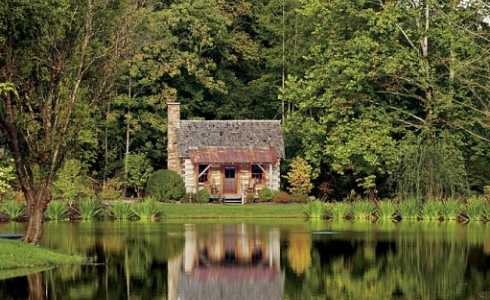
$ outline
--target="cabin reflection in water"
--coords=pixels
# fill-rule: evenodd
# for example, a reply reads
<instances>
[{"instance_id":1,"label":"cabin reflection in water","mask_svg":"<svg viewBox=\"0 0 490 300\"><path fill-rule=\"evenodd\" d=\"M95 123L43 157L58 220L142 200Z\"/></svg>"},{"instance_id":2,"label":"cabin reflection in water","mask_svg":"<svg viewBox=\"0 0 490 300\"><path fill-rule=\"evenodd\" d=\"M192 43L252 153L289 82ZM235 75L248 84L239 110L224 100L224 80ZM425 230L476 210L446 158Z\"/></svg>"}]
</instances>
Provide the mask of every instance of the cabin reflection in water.
<instances>
[{"instance_id":1,"label":"cabin reflection in water","mask_svg":"<svg viewBox=\"0 0 490 300\"><path fill-rule=\"evenodd\" d=\"M185 234L185 244L183 254L168 261L168 300L180 299L184 300L197 299L265 299L269 300L282 299L284 286L284 275L281 271L280 260L280 231L276 227L265 231L255 226L250 226L243 224L235 225L216 225L211 233L200 234L194 225L186 225Z\"/></svg>"}]
</instances>

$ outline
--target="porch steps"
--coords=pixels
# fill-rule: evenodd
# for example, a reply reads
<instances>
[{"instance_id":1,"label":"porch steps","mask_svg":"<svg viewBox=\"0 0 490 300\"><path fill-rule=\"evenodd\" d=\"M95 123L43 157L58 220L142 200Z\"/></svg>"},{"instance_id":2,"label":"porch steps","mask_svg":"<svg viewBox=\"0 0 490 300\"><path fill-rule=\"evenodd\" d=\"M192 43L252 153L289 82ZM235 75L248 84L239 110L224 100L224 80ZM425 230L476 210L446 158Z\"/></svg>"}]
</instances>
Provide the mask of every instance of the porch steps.
<instances>
[{"instance_id":1,"label":"porch steps","mask_svg":"<svg viewBox=\"0 0 490 300\"><path fill-rule=\"evenodd\" d=\"M243 204L242 201L242 197L240 196L225 196L223 200L223 203L226 204L239 204L239 205Z\"/></svg>"}]
</instances>

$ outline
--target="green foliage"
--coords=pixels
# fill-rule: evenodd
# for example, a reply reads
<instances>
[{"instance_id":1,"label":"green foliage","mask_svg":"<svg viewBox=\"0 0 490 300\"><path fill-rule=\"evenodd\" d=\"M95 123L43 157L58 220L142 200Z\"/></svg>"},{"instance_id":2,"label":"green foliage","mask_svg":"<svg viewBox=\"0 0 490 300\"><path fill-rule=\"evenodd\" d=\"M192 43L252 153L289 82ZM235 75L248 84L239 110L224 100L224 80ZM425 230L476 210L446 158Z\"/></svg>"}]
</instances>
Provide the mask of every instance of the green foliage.
<instances>
[{"instance_id":1,"label":"green foliage","mask_svg":"<svg viewBox=\"0 0 490 300\"><path fill-rule=\"evenodd\" d=\"M306 160L300 157L296 157L291 161L290 166L290 170L285 178L288 180L289 186L289 192L292 194L301 194L308 195L311 191L313 187L311 180L312 180L312 169Z\"/></svg>"},{"instance_id":2,"label":"green foliage","mask_svg":"<svg viewBox=\"0 0 490 300\"><path fill-rule=\"evenodd\" d=\"M313 219L323 219L327 217L327 211L324 203L320 201L316 200L318 201L312 201L307 204L306 205L304 211L306 217Z\"/></svg>"},{"instance_id":3,"label":"green foliage","mask_svg":"<svg viewBox=\"0 0 490 300\"><path fill-rule=\"evenodd\" d=\"M8 159L3 160L0 154L0 156L0 169L0 200L2 196L2 194L6 193L12 189L11 183L15 180L15 168L13 164L13 161Z\"/></svg>"},{"instance_id":4,"label":"green foliage","mask_svg":"<svg viewBox=\"0 0 490 300\"><path fill-rule=\"evenodd\" d=\"M327 205L328 215L331 215L334 220L342 220L346 218L348 214L352 212L352 206L350 203L344 202L332 202L334 203L330 203Z\"/></svg>"},{"instance_id":5,"label":"green foliage","mask_svg":"<svg viewBox=\"0 0 490 300\"><path fill-rule=\"evenodd\" d=\"M103 210L103 209L100 202L95 198L90 198L88 199L80 200L77 205L79 214L81 219L85 221L90 221L95 220L102 214Z\"/></svg>"},{"instance_id":6,"label":"green foliage","mask_svg":"<svg viewBox=\"0 0 490 300\"><path fill-rule=\"evenodd\" d=\"M461 201L457 200L453 200L449 199L450 200L443 201L441 206L439 209L439 216L440 220L456 220L462 212L463 210L463 206Z\"/></svg>"},{"instance_id":7,"label":"green foliage","mask_svg":"<svg viewBox=\"0 0 490 300\"><path fill-rule=\"evenodd\" d=\"M383 200L378 203L378 207L379 217L382 219L387 220L391 220L398 211L398 207L393 201L389 200Z\"/></svg>"},{"instance_id":8,"label":"green foliage","mask_svg":"<svg viewBox=\"0 0 490 300\"><path fill-rule=\"evenodd\" d=\"M23 203L19 203L14 199L9 199L11 200L7 200L0 202L0 212L7 215L11 220L17 220L24 215L25 209L25 204Z\"/></svg>"},{"instance_id":9,"label":"green foliage","mask_svg":"<svg viewBox=\"0 0 490 300\"><path fill-rule=\"evenodd\" d=\"M272 190L267 187L264 187L259 191L258 196L259 200L264 202L268 202L272 201L273 197L274 194L273 194Z\"/></svg>"},{"instance_id":10,"label":"green foliage","mask_svg":"<svg viewBox=\"0 0 490 300\"><path fill-rule=\"evenodd\" d=\"M111 201L120 200L122 196L122 183L116 178L112 178L103 183L101 192L97 195L104 201Z\"/></svg>"},{"instance_id":11,"label":"green foliage","mask_svg":"<svg viewBox=\"0 0 490 300\"><path fill-rule=\"evenodd\" d=\"M60 201L65 201L69 203L73 203L79 199L94 196L94 192L90 186L88 179L84 174L83 168L81 162L75 159L71 159L66 161L58 173L57 178L53 184L53 198Z\"/></svg>"},{"instance_id":12,"label":"green foliage","mask_svg":"<svg viewBox=\"0 0 490 300\"><path fill-rule=\"evenodd\" d=\"M131 155L127 155L128 177L125 185L139 197L152 169L165 164L167 122L164 111L167 100L182 102L182 117L210 119L283 118L288 157L303 157L311 167L291 178L291 194L308 195L312 190L311 181L320 178L332 181L331 199L343 199L353 190L370 199L389 197L441 200L469 195L468 189L481 193L490 181L490 151L488 117L490 82L488 24L482 21L483 8L479 5L462 6L456 1L429 3L430 31L424 27L426 15L420 5L380 1L306 1L292 0L244 1L191 0L171 1L123 1L111 6L103 1L42 1L21 0L0 5L0 45L6 54L0 65L0 120L6 120L6 100L12 98L15 134L9 134L0 126L2 146L13 136L20 137L26 172L36 174L35 182L55 178L54 199L72 201L93 196L91 178L105 184L99 196L104 200L121 199L121 188L109 178L122 178L127 142ZM13 170L0 165L0 194L11 188ZM445 209L428 206L432 218L446 214ZM181 200L180 190L176 195L158 195L160 201ZM60 174L55 174L65 158ZM69 158L78 158L78 166Z\"/></svg>"},{"instance_id":13,"label":"green foliage","mask_svg":"<svg viewBox=\"0 0 490 300\"><path fill-rule=\"evenodd\" d=\"M275 203L289 203L290 201L290 195L286 192L282 191L278 191L273 194L272 201Z\"/></svg>"},{"instance_id":14,"label":"green foliage","mask_svg":"<svg viewBox=\"0 0 490 300\"><path fill-rule=\"evenodd\" d=\"M150 177L147 183L146 189L146 193L150 196L154 197L157 201L178 201L182 199L185 195L185 188L184 183L182 177L175 172L170 170L160 170L153 173Z\"/></svg>"},{"instance_id":15,"label":"green foliage","mask_svg":"<svg viewBox=\"0 0 490 300\"><path fill-rule=\"evenodd\" d=\"M353 217L357 219L364 220L366 220L371 219L376 209L375 205L370 201L356 201L352 203L352 209Z\"/></svg>"},{"instance_id":16,"label":"green foliage","mask_svg":"<svg viewBox=\"0 0 490 300\"><path fill-rule=\"evenodd\" d=\"M290 201L290 202L301 203L305 203L309 202L310 198L306 194L302 193L293 193L289 195Z\"/></svg>"},{"instance_id":17,"label":"green foliage","mask_svg":"<svg viewBox=\"0 0 490 300\"><path fill-rule=\"evenodd\" d=\"M116 220L128 220L133 217L133 212L129 203L126 202L116 201L115 202L111 203L109 207L110 211L110 215Z\"/></svg>"},{"instance_id":18,"label":"green foliage","mask_svg":"<svg viewBox=\"0 0 490 300\"><path fill-rule=\"evenodd\" d=\"M68 218L68 209L66 204L64 201L54 200L49 203L47 208L45 212L45 215L48 220L55 221L60 221L67 220Z\"/></svg>"},{"instance_id":19,"label":"green foliage","mask_svg":"<svg viewBox=\"0 0 490 300\"><path fill-rule=\"evenodd\" d=\"M486 199L475 197L473 197L469 199L464 208L464 212L466 213L470 220L477 221L489 221L490 219L490 204Z\"/></svg>"},{"instance_id":20,"label":"green foliage","mask_svg":"<svg viewBox=\"0 0 490 300\"><path fill-rule=\"evenodd\" d=\"M139 202L131 205L131 210L135 217L136 217L141 221L155 221L163 215L163 210L159 204L153 197L148 197Z\"/></svg>"},{"instance_id":21,"label":"green foliage","mask_svg":"<svg viewBox=\"0 0 490 300\"><path fill-rule=\"evenodd\" d=\"M400 202L399 207L400 213L402 218L405 219L415 219L419 217L420 215L420 211L421 205L420 207L420 202L415 199L411 198L413 199L407 199Z\"/></svg>"},{"instance_id":22,"label":"green foliage","mask_svg":"<svg viewBox=\"0 0 490 300\"><path fill-rule=\"evenodd\" d=\"M152 167L149 160L142 154L130 154L125 158L127 163L128 171L127 186L135 191L138 197L140 196L149 178L153 171Z\"/></svg>"},{"instance_id":23,"label":"green foliage","mask_svg":"<svg viewBox=\"0 0 490 300\"><path fill-rule=\"evenodd\" d=\"M486 185L485 187L484 185L484 196L490 204L490 185Z\"/></svg>"},{"instance_id":24,"label":"green foliage","mask_svg":"<svg viewBox=\"0 0 490 300\"><path fill-rule=\"evenodd\" d=\"M439 220L440 218L441 208L443 208L443 206L442 202L437 201L433 200L430 200L425 202L423 206L421 208L419 216L421 218L425 220Z\"/></svg>"},{"instance_id":25,"label":"green foliage","mask_svg":"<svg viewBox=\"0 0 490 300\"><path fill-rule=\"evenodd\" d=\"M403 148L402 157L400 161L400 171L397 179L399 192L402 198L414 197L418 199L428 198L429 199L440 199L451 198L462 195L466 195L468 187L464 160L462 151L458 147L458 141L446 132L436 136L430 135L407 139Z\"/></svg>"},{"instance_id":26,"label":"green foliage","mask_svg":"<svg viewBox=\"0 0 490 300\"><path fill-rule=\"evenodd\" d=\"M198 203L208 203L210 195L207 189L206 188L202 188L204 189L201 189L197 192L196 199Z\"/></svg>"}]
</instances>

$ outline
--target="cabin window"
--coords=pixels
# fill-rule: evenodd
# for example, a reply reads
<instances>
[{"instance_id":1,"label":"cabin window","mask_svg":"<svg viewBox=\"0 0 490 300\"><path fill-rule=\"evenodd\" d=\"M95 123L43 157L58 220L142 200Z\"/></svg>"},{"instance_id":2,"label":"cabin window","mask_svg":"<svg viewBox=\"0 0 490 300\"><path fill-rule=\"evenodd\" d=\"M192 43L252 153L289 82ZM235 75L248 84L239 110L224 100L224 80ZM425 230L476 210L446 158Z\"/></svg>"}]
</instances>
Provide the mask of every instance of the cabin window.
<instances>
[{"instance_id":1,"label":"cabin window","mask_svg":"<svg viewBox=\"0 0 490 300\"><path fill-rule=\"evenodd\" d=\"M251 168L251 175L253 179L254 179L256 183L262 183L264 178L264 174L263 170L259 165L255 164L253 164Z\"/></svg>"},{"instance_id":2,"label":"cabin window","mask_svg":"<svg viewBox=\"0 0 490 300\"><path fill-rule=\"evenodd\" d=\"M202 175L198 178L198 182L201 183L206 183L208 182L209 168L210 170L209 165L204 164L200 164L199 167L199 174Z\"/></svg>"}]
</instances>

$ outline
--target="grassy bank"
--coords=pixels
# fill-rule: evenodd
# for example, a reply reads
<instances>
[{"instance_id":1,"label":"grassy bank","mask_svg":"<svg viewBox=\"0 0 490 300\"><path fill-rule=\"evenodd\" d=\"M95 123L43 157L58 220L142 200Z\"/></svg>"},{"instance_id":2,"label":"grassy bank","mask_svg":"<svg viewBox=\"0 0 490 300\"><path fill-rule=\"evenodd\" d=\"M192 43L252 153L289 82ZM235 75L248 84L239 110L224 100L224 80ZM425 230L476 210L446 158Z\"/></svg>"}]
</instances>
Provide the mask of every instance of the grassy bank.
<instances>
[{"instance_id":1,"label":"grassy bank","mask_svg":"<svg viewBox=\"0 0 490 300\"><path fill-rule=\"evenodd\" d=\"M225 218L231 219L236 218L304 218L304 205L300 204L288 204L284 205L276 204L236 205L201 204L169 204L163 203L161 207L166 218L199 218L203 219L208 218L214 218L218 219Z\"/></svg>"},{"instance_id":2,"label":"grassy bank","mask_svg":"<svg viewBox=\"0 0 490 300\"><path fill-rule=\"evenodd\" d=\"M18 241L4 240L0 238L0 279L19 276L51 268L58 265L79 264L83 262L83 258L78 256L74 256L62 254L46 249L40 247L34 246Z\"/></svg>"},{"instance_id":3,"label":"grassy bank","mask_svg":"<svg viewBox=\"0 0 490 300\"><path fill-rule=\"evenodd\" d=\"M461 222L477 221L490 222L490 200L482 197L472 197L468 199L436 200L419 201L412 199L398 201L394 200L372 201L362 200L324 203L319 201L314 201L307 204L290 203L288 204L264 203L241 205L206 204L200 203L189 204L157 202L150 198L146 198L139 201L109 201L103 203L99 201L87 201L79 203L77 208L71 210L64 201L53 201L49 204L46 214L46 219L51 221L72 220L92 221L105 219L110 220L152 221L166 219L271 219L288 218L305 219L303 218L338 220L391 220L395 221L410 220L433 220L442 221L455 220ZM6 203L0 211L10 216L10 220L19 220L15 214L23 214L22 208L14 209L21 204Z\"/></svg>"}]
</instances>

